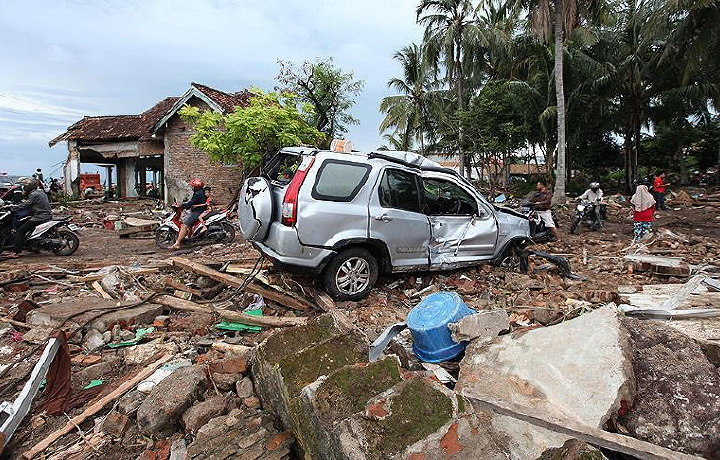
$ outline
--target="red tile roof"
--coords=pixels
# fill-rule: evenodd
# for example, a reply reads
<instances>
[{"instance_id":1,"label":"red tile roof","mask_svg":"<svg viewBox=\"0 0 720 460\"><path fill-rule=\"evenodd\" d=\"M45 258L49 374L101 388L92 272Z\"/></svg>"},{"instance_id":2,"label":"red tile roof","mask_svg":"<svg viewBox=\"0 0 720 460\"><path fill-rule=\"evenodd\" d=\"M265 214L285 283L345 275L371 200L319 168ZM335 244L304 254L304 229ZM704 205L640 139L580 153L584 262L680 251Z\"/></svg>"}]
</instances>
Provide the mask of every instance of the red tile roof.
<instances>
[{"instance_id":1,"label":"red tile roof","mask_svg":"<svg viewBox=\"0 0 720 460\"><path fill-rule=\"evenodd\" d=\"M85 117L81 120L68 127L67 131L49 142L51 147L59 142L67 140L80 140L84 142L112 142L142 140L150 140L156 123L169 113L180 98L176 97L168 97L157 103L153 107L138 115L126 115ZM214 102L226 112L232 112L236 106L246 106L249 99L253 94L246 90L233 93L226 93L198 83L193 82L191 86L202 93Z\"/></svg>"}]
</instances>

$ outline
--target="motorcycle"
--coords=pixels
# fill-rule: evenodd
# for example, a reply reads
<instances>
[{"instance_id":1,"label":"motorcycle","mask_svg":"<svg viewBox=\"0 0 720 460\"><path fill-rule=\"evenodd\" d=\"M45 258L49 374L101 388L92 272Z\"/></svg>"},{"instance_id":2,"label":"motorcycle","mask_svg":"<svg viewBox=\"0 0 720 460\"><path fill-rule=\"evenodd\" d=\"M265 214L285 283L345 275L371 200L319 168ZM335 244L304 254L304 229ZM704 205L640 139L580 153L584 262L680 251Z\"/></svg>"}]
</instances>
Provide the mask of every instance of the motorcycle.
<instances>
[{"instance_id":1,"label":"motorcycle","mask_svg":"<svg viewBox=\"0 0 720 460\"><path fill-rule=\"evenodd\" d=\"M69 223L71 216L53 219L36 226L26 240L24 249L34 252L39 252L43 250L48 250L59 256L70 256L78 249L80 241L77 234L78 226ZM15 205L0 205L0 253L7 249L14 248L16 233L16 229L13 224L14 214L19 208ZM21 223L30 216L19 219Z\"/></svg>"},{"instance_id":2,"label":"motorcycle","mask_svg":"<svg viewBox=\"0 0 720 460\"><path fill-rule=\"evenodd\" d=\"M194 243L205 241L212 243L231 243L235 238L235 229L229 221L230 208L227 208L220 211L212 212L204 218L206 225L202 225L199 220L192 226L183 242ZM173 211L166 214L164 219L156 231L155 238L156 245L163 249L170 249L176 240L182 224L181 216L183 209L178 203L174 203L171 207Z\"/></svg>"},{"instance_id":3,"label":"motorcycle","mask_svg":"<svg viewBox=\"0 0 720 460\"><path fill-rule=\"evenodd\" d=\"M553 237L550 229L546 227L542 219L535 209L534 203L526 202L521 204L520 212L528 218L530 225L530 237L535 242L539 242L550 241ZM553 220L555 224L559 228L557 219L554 211L551 211Z\"/></svg>"},{"instance_id":4,"label":"motorcycle","mask_svg":"<svg viewBox=\"0 0 720 460\"><path fill-rule=\"evenodd\" d=\"M578 228L581 223L585 226L590 228L595 231L600 231L604 224L604 220L606 215L606 205L602 203L592 203L586 200L582 200L577 206L576 204L575 217L571 226L570 231L573 235L577 232Z\"/></svg>"}]
</instances>

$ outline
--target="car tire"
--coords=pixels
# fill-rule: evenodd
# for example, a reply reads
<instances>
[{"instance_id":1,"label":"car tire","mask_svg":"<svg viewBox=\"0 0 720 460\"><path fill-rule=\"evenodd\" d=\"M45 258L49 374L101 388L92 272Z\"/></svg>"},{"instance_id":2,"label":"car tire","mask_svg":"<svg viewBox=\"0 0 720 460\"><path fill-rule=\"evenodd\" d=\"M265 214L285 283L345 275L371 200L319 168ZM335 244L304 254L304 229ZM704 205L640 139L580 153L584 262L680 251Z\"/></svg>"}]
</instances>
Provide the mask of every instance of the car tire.
<instances>
[{"instance_id":1,"label":"car tire","mask_svg":"<svg viewBox=\"0 0 720 460\"><path fill-rule=\"evenodd\" d=\"M378 272L378 262L367 249L355 247L341 252L330 261L323 274L323 284L327 293L336 300L346 300L357 301L367 296L376 283Z\"/></svg>"}]
</instances>

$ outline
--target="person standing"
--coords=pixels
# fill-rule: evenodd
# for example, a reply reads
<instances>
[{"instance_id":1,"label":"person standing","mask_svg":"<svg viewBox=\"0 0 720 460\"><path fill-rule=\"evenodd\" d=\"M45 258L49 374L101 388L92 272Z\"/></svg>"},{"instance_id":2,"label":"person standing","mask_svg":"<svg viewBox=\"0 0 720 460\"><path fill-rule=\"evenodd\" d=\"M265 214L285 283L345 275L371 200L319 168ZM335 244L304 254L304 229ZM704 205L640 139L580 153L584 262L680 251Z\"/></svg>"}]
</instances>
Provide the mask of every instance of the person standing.
<instances>
[{"instance_id":1,"label":"person standing","mask_svg":"<svg viewBox=\"0 0 720 460\"><path fill-rule=\"evenodd\" d=\"M550 231L555 240L559 240L559 235L552 216L551 206L552 200L552 193L543 182L538 182L536 185L536 192L531 200L534 205L534 208L538 215L543 221L545 225Z\"/></svg>"},{"instance_id":2,"label":"person standing","mask_svg":"<svg viewBox=\"0 0 720 460\"><path fill-rule=\"evenodd\" d=\"M655 205L656 201L648 190L647 185L642 184L637 186L635 194L632 196L630 201L633 207L633 215L634 229L633 234L635 243L639 242L643 237L651 232L651 227L654 220Z\"/></svg>"},{"instance_id":3,"label":"person standing","mask_svg":"<svg viewBox=\"0 0 720 460\"><path fill-rule=\"evenodd\" d=\"M9 258L18 258L23 248L29 233L39 225L52 219L52 213L49 200L40 183L37 179L33 179L25 186L25 190L28 194L28 198L26 203L21 207L28 209L30 217L23 222L18 228L16 232L14 244L14 252Z\"/></svg>"},{"instance_id":4,"label":"person standing","mask_svg":"<svg viewBox=\"0 0 720 460\"><path fill-rule=\"evenodd\" d=\"M653 186L653 194L656 205L657 203L657 208L662 209L663 211L667 210L664 200L665 196L665 187L671 184L663 182L666 177L665 171L658 171L655 176Z\"/></svg>"}]
</instances>

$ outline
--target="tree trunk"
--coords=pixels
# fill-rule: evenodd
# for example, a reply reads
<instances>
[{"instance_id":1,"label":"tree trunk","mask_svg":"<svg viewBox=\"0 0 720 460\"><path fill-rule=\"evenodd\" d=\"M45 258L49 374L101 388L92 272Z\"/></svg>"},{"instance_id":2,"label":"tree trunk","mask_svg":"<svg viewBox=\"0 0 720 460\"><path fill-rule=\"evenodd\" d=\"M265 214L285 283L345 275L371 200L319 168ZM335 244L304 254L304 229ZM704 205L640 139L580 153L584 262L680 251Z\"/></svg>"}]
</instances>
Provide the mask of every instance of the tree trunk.
<instances>
[{"instance_id":1,"label":"tree trunk","mask_svg":"<svg viewBox=\"0 0 720 460\"><path fill-rule=\"evenodd\" d=\"M566 135L564 87L563 78L563 51L564 47L563 26L563 15L562 0L554 0L555 12L554 30L555 34L555 60L554 65L557 108L557 154L556 159L555 182L553 197L553 203L565 203L566 161L565 153L566 153L565 137Z\"/></svg>"},{"instance_id":2,"label":"tree trunk","mask_svg":"<svg viewBox=\"0 0 720 460\"><path fill-rule=\"evenodd\" d=\"M641 128L640 115L639 110L636 110L634 117L634 134L635 146L633 158L633 180L637 180L639 171L638 168L638 160L640 152L641 144Z\"/></svg>"},{"instance_id":3,"label":"tree trunk","mask_svg":"<svg viewBox=\"0 0 720 460\"><path fill-rule=\"evenodd\" d=\"M676 151L676 162L679 164L680 182L681 185L688 185L688 177L685 157L682 146L679 146Z\"/></svg>"},{"instance_id":4,"label":"tree trunk","mask_svg":"<svg viewBox=\"0 0 720 460\"><path fill-rule=\"evenodd\" d=\"M632 179L631 181L632 150L632 131L628 125L630 123L626 123L625 135L624 140L624 156L625 178L625 186L626 192L630 193L632 191L631 189Z\"/></svg>"}]
</instances>

